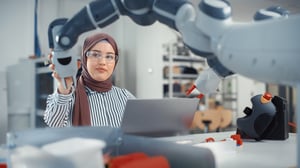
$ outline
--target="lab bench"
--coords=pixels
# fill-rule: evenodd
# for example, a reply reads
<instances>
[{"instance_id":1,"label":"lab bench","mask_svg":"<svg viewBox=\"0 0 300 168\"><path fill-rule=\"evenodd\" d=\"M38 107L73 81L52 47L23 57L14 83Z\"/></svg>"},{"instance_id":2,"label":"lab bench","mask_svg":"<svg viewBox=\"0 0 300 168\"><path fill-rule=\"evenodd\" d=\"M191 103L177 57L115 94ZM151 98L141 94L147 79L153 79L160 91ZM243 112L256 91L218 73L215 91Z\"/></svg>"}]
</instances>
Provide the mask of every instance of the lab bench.
<instances>
[{"instance_id":1,"label":"lab bench","mask_svg":"<svg viewBox=\"0 0 300 168\"><path fill-rule=\"evenodd\" d=\"M289 137L285 140L263 140L259 141L248 139L243 141L242 145L237 145L230 137L235 134L235 131L183 135L164 137L146 137L133 135L123 134L121 129L101 127L69 127L67 128L41 128L25 131L13 132L14 136L12 140L16 147L27 145L32 145L36 147L40 147L44 145L73 137L100 139L106 142L106 146L103 150L103 154L110 150L112 156L116 156L136 152L143 152L149 155L164 155L168 160L172 168L180 168L184 167L189 168L199 167L214 168L230 168L241 167L245 168L262 167L270 167L274 168L279 167L286 167L291 168L297 166L297 145L295 133L289 133ZM206 142L206 138L213 138L215 142Z\"/></svg>"}]
</instances>

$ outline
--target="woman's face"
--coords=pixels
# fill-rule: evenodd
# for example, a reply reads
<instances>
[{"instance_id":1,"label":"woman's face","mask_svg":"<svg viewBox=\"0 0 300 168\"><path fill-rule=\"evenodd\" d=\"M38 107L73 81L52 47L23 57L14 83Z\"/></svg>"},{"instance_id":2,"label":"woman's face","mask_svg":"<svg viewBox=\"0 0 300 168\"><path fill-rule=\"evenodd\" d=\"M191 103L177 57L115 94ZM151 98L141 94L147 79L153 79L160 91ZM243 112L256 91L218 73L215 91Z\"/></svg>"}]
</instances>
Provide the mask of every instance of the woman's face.
<instances>
[{"instance_id":1,"label":"woman's face","mask_svg":"<svg viewBox=\"0 0 300 168\"><path fill-rule=\"evenodd\" d=\"M114 50L110 43L106 41L100 41L89 50L89 54L87 54L87 69L91 77L95 80L100 81L104 81L108 79L112 74L114 70L115 64L115 58L116 58Z\"/></svg>"}]
</instances>

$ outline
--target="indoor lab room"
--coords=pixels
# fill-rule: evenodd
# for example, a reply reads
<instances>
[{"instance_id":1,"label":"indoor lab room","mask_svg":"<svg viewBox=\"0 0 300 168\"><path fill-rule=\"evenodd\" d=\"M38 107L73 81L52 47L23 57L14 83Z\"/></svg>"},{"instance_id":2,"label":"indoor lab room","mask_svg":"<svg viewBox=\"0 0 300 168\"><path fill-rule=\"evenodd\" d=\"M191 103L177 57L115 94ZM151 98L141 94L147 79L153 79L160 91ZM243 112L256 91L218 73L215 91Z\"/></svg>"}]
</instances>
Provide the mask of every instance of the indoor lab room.
<instances>
[{"instance_id":1,"label":"indoor lab room","mask_svg":"<svg viewBox=\"0 0 300 168\"><path fill-rule=\"evenodd\" d=\"M299 167L300 138L296 128L300 106L299 98L300 77L298 65L300 49L300 2L296 0L149 0L142 1L126 0L22 0L2 0L0 8L1 20L1 50L3 60L0 64L0 168L9 167L17 168L24 167L147 167L175 168L188 167L214 167L218 168L237 167ZM91 69L92 59L102 63L95 67L96 73L112 73L103 80L95 80ZM82 102L80 89L81 85L85 96ZM54 106L62 102L65 102L65 106ZM89 109L87 121L84 114ZM91 81L100 85L94 86ZM61 62L62 58L68 62Z\"/></svg>"}]
</instances>

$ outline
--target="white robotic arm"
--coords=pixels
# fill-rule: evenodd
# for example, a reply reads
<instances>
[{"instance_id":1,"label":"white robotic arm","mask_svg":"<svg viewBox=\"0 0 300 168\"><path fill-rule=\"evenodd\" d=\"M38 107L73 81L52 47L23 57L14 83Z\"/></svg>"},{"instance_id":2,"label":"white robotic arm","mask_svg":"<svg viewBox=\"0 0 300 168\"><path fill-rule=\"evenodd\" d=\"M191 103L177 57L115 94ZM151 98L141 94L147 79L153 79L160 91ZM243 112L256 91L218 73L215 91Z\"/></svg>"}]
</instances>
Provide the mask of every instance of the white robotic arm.
<instances>
[{"instance_id":1,"label":"white robotic arm","mask_svg":"<svg viewBox=\"0 0 300 168\"><path fill-rule=\"evenodd\" d=\"M54 48L54 53L61 53L55 59L66 56L63 54L69 51L76 43L79 36L83 33L99 27L105 27L118 19L120 15L125 15L129 17L136 23L143 26L149 25L157 21L167 25L181 33L185 44L197 55L207 58L208 63L214 73L221 78L236 73L265 82L292 85L299 82L300 78L300 71L297 70L297 64L300 60L298 53L300 53L300 43L299 45L300 34L296 33L300 28L300 15L292 16L288 18L284 17L280 17L276 19L267 19L260 21L256 21L245 23L237 23L232 20L231 15L231 8L229 3L223 0L202 0L196 9L192 4L185 0L149 0L145 1L125 0L99 0L91 2L74 16L61 25L49 26L49 40L50 48ZM200 81L195 85L201 92L201 87L205 87L204 83ZM66 73L61 77L73 76L74 73ZM53 31L56 26L62 26L58 31ZM61 71L67 72L65 64Z\"/></svg>"},{"instance_id":2,"label":"white robotic arm","mask_svg":"<svg viewBox=\"0 0 300 168\"><path fill-rule=\"evenodd\" d=\"M239 23L233 22L230 18L222 20L215 18L209 17L202 11L198 16L197 27L207 34L208 34L211 40L211 47L220 62L226 67L235 72L254 79L265 82L290 85L294 85L300 82L300 72L297 65L300 60L299 54L300 50L300 43L299 45L300 34L296 33L300 26L300 15L290 16L289 18L280 16L286 16L285 13L279 13L270 19L266 19L247 23ZM222 8L226 11L226 5Z\"/></svg>"},{"instance_id":3,"label":"white robotic arm","mask_svg":"<svg viewBox=\"0 0 300 168\"><path fill-rule=\"evenodd\" d=\"M197 16L188 11L192 11L192 9L182 8L178 11L176 23L179 30L182 33L185 44L195 53L201 56L205 56L211 69L206 70L205 73L201 73L195 82L194 86L189 90L187 94L191 92L193 88L197 88L203 94L215 92L221 79L234 73L238 73L243 75L263 82L290 85L294 85L300 82L300 73L297 69L300 58L297 54L300 50L300 46L299 42L300 36L297 31L300 27L300 15L296 15L288 18L288 12L280 7L272 7L258 11L254 16L254 21L245 23L234 22L232 19L230 3L222 0L202 0L198 6L198 10ZM190 19L186 19L188 15Z\"/></svg>"},{"instance_id":4,"label":"white robotic arm","mask_svg":"<svg viewBox=\"0 0 300 168\"><path fill-rule=\"evenodd\" d=\"M143 26L147 26L157 21L167 25L171 28L176 30L181 33L185 44L197 55L207 58L210 65L219 75L224 76L232 74L232 72L223 66L212 52L210 45L210 38L201 31L196 25L196 12L192 4L185 0L155 0L157 1L150 0L146 1L124 0L100 0L92 2L86 6L73 17L67 20L65 19L59 19L55 20L50 24L48 32L49 40L49 47L53 49L53 61L56 67L56 69L62 78L73 76L74 80L76 65L75 59L71 59L72 48L76 43L79 36L83 33L99 27L101 28L106 26L118 19L120 15L125 15L131 18L136 23ZM71 64L66 64L69 60ZM64 64L59 63L64 61Z\"/></svg>"},{"instance_id":5,"label":"white robotic arm","mask_svg":"<svg viewBox=\"0 0 300 168\"><path fill-rule=\"evenodd\" d=\"M292 16L287 19L284 18L280 19L275 19L256 22L251 24L235 25L225 31L224 35L220 38L219 42L214 45L216 55L223 65L240 74L263 82L280 84L291 85L299 84L300 80L300 72L298 66L300 59L299 55L300 51L300 34L296 32L300 29L300 15Z\"/></svg>"}]
</instances>

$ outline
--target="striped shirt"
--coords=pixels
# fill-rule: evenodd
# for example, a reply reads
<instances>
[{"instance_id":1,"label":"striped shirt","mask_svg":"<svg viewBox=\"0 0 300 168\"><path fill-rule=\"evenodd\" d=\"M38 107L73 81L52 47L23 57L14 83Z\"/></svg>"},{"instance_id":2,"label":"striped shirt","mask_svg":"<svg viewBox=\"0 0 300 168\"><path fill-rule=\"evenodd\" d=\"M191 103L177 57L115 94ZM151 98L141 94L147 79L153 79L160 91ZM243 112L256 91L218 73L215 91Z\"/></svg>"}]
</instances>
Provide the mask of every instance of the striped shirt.
<instances>
[{"instance_id":1,"label":"striped shirt","mask_svg":"<svg viewBox=\"0 0 300 168\"><path fill-rule=\"evenodd\" d=\"M111 90L107 92L101 92L93 91L86 87L86 91L90 110L91 122L91 126L103 126L120 127L123 115L127 100L131 98L135 98L128 90L114 86L113 86ZM72 125L72 115L75 99L75 93L73 88L71 93L67 95L60 94L56 91L52 94L48 96L46 109L44 115L44 120L46 124L50 127L63 127Z\"/></svg>"}]
</instances>

